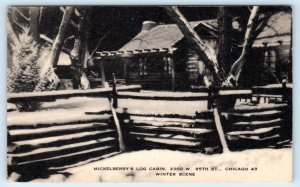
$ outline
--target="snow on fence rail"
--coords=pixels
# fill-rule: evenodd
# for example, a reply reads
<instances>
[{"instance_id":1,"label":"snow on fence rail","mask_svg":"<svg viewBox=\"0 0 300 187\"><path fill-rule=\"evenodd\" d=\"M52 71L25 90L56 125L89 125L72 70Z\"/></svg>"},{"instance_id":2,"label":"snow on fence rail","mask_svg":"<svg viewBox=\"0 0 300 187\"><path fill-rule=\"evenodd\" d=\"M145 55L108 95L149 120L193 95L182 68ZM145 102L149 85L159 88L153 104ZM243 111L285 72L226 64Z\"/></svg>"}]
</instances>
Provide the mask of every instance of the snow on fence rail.
<instances>
[{"instance_id":1,"label":"snow on fence rail","mask_svg":"<svg viewBox=\"0 0 300 187\"><path fill-rule=\"evenodd\" d=\"M129 98L133 99L152 100L170 100L179 101L177 100L188 101L207 100L210 96L208 91L204 91L206 92L124 92L118 93L118 98ZM235 89L233 90L219 90L216 94L216 96L220 96L243 97L250 97L253 91L249 90L239 90Z\"/></svg>"},{"instance_id":2,"label":"snow on fence rail","mask_svg":"<svg viewBox=\"0 0 300 187\"><path fill-rule=\"evenodd\" d=\"M288 84L282 83L284 84L274 84L263 86L254 86L252 89L253 93L253 97L255 97L258 101L262 98L265 103L274 100L276 101L281 100L281 102L287 102L290 104L291 104L292 98L292 84Z\"/></svg>"},{"instance_id":3,"label":"snow on fence rail","mask_svg":"<svg viewBox=\"0 0 300 187\"><path fill-rule=\"evenodd\" d=\"M65 98L75 97L80 96L87 96L102 97L106 97L113 92L113 88L109 87L110 88L102 88L86 90L70 90L54 91L38 92L34 92L14 93L9 93L7 98L7 102L14 103L25 101L52 101L56 99ZM116 87L117 91L139 91L142 87L138 85L131 85L129 86L124 86Z\"/></svg>"}]
</instances>

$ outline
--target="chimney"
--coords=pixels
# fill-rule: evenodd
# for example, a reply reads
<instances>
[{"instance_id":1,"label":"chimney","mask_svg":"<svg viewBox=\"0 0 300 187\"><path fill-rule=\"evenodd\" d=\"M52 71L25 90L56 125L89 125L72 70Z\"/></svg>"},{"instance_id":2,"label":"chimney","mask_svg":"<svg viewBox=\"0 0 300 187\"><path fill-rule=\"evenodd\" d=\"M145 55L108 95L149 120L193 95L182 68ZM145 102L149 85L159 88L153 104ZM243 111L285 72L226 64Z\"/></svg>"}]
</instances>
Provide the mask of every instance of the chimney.
<instances>
[{"instance_id":1,"label":"chimney","mask_svg":"<svg viewBox=\"0 0 300 187\"><path fill-rule=\"evenodd\" d=\"M153 27L157 26L157 23L153 21L144 21L142 24L142 31L148 31L152 29Z\"/></svg>"}]
</instances>

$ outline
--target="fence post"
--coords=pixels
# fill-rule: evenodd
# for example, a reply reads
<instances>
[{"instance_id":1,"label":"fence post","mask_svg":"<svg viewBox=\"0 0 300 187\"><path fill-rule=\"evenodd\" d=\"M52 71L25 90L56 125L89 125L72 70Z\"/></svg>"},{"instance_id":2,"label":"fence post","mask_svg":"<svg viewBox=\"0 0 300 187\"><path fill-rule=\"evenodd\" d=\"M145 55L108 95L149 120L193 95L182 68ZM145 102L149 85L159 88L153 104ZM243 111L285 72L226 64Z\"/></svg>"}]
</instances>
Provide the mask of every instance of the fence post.
<instances>
[{"instance_id":1,"label":"fence post","mask_svg":"<svg viewBox=\"0 0 300 187\"><path fill-rule=\"evenodd\" d=\"M113 82L112 85L112 95L113 103L113 107L116 108L118 107L117 93L116 86L116 79L114 73L112 75Z\"/></svg>"},{"instance_id":2,"label":"fence post","mask_svg":"<svg viewBox=\"0 0 300 187\"><path fill-rule=\"evenodd\" d=\"M213 113L215 124L216 129L223 149L223 153L228 152L230 151L228 147L222 125L221 120L219 109L221 109L216 105L220 104L220 99L218 96L219 91L220 89L215 87L209 86L208 87L208 104L207 108L213 110Z\"/></svg>"},{"instance_id":3,"label":"fence post","mask_svg":"<svg viewBox=\"0 0 300 187\"><path fill-rule=\"evenodd\" d=\"M285 77L282 81L282 102L286 102L288 100L287 95L287 88L286 81Z\"/></svg>"},{"instance_id":4,"label":"fence post","mask_svg":"<svg viewBox=\"0 0 300 187\"><path fill-rule=\"evenodd\" d=\"M100 63L101 75L101 82L103 89L105 86L105 80L106 82L105 78L105 74L104 65L103 59Z\"/></svg>"},{"instance_id":5,"label":"fence post","mask_svg":"<svg viewBox=\"0 0 300 187\"><path fill-rule=\"evenodd\" d=\"M121 153L122 152L126 151L126 148L124 142L122 131L118 117L115 109L118 107L116 84L116 81L114 73L112 75L113 82L112 85L112 97L110 103L110 105L113 117L116 127L118 135L118 140Z\"/></svg>"},{"instance_id":6,"label":"fence post","mask_svg":"<svg viewBox=\"0 0 300 187\"><path fill-rule=\"evenodd\" d=\"M257 96L257 100L256 98L258 105L260 102L261 97L258 95Z\"/></svg>"},{"instance_id":7,"label":"fence post","mask_svg":"<svg viewBox=\"0 0 300 187\"><path fill-rule=\"evenodd\" d=\"M223 149L223 153L228 152L230 151L228 147L227 141L226 140L224 131L222 125L220 114L220 106L217 106L224 103L220 102L219 103L220 99L225 99L223 98L218 97L219 90L220 90L219 88L215 88L211 87L210 91L212 95L211 96L211 107L213 110L213 114L216 128L221 144Z\"/></svg>"},{"instance_id":8,"label":"fence post","mask_svg":"<svg viewBox=\"0 0 300 187\"><path fill-rule=\"evenodd\" d=\"M213 101L212 90L210 86L208 89L208 96L207 107L209 110L212 109L212 105Z\"/></svg>"}]
</instances>

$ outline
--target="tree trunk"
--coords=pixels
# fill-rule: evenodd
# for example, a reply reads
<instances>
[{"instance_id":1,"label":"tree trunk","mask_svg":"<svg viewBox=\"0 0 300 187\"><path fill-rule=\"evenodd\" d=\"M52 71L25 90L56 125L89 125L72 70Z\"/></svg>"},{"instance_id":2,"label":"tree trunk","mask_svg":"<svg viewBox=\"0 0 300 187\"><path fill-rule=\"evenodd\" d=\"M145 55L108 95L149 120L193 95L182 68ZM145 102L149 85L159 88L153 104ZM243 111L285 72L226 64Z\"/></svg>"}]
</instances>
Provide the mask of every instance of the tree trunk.
<instances>
[{"instance_id":1,"label":"tree trunk","mask_svg":"<svg viewBox=\"0 0 300 187\"><path fill-rule=\"evenodd\" d=\"M259 6L254 6L251 11L251 13L248 20L246 33L245 34L243 47L242 52L239 58L235 61L230 70L229 75L227 79L228 80L224 82L224 84L231 85L235 85L239 78L240 73L244 64L245 64L246 60L246 56L250 49L251 49L253 42L255 39L256 38L251 36L251 35L254 29L254 25L256 20L258 17Z\"/></svg>"},{"instance_id":2,"label":"tree trunk","mask_svg":"<svg viewBox=\"0 0 300 187\"><path fill-rule=\"evenodd\" d=\"M224 72L219 72L224 70L219 70L218 64L214 50L208 46L205 46L202 40L189 24L182 14L180 12L177 7L166 7L166 9L168 13L174 20L186 38L187 39L192 43L197 53L202 59L205 63L206 66L210 67L211 71L215 72L215 76L216 77L220 80L217 81L222 81L223 75L224 77ZM223 151L223 152L227 152L229 151L224 132L222 126L220 118L220 113L218 108L214 103L213 105L213 112L216 123L215 123L218 134L222 145ZM211 85L211 83L205 75L204 80L205 85L208 89Z\"/></svg>"},{"instance_id":3,"label":"tree trunk","mask_svg":"<svg viewBox=\"0 0 300 187\"><path fill-rule=\"evenodd\" d=\"M29 12L30 31L30 35L31 35L34 41L38 41L39 39L39 25L40 11L40 7L30 7Z\"/></svg>"},{"instance_id":4,"label":"tree trunk","mask_svg":"<svg viewBox=\"0 0 300 187\"><path fill-rule=\"evenodd\" d=\"M232 20L230 16L229 17L229 12L228 8L221 6L219 8L218 27L218 59L219 66L223 68L225 72L229 72L230 68L230 67L232 64L231 59L232 61L231 54L231 44L232 46L231 39L231 34Z\"/></svg>"},{"instance_id":5,"label":"tree trunk","mask_svg":"<svg viewBox=\"0 0 300 187\"><path fill-rule=\"evenodd\" d=\"M59 29L58 33L52 46L52 48L48 59L44 66L44 67L41 72L41 80L39 84L37 85L36 90L41 91L48 90L52 90L56 89L59 83L59 79L55 73L54 71L54 67L56 67L58 62L63 43L65 39L66 33L70 20L71 16L74 11L74 7L67 7L62 19Z\"/></svg>"},{"instance_id":6,"label":"tree trunk","mask_svg":"<svg viewBox=\"0 0 300 187\"><path fill-rule=\"evenodd\" d=\"M89 82L86 75L88 55L88 42L87 44L88 38L88 34L87 30L89 26L88 23L88 9L82 7L81 11L79 19L80 19L78 27L78 30L75 36L74 45L72 50L70 56L72 62L73 80L73 88L76 89L80 88L85 89L89 89L90 87Z\"/></svg>"},{"instance_id":7,"label":"tree trunk","mask_svg":"<svg viewBox=\"0 0 300 187\"><path fill-rule=\"evenodd\" d=\"M213 75L216 84L219 84L225 80L225 75L224 70L220 67L219 66L215 50L210 46L205 44L203 41L195 31L176 6L166 6L165 9L169 15L175 22L185 37L192 45L192 46L196 52L201 58L205 64L208 69L210 69Z\"/></svg>"},{"instance_id":8,"label":"tree trunk","mask_svg":"<svg viewBox=\"0 0 300 187\"><path fill-rule=\"evenodd\" d=\"M66 32L69 25L70 19L74 11L74 7L67 7L62 19L59 29L58 33L52 46L51 54L50 55L49 59L49 63L53 65L53 67L56 67L59 59L59 57L62 47L64 41L66 36Z\"/></svg>"},{"instance_id":9,"label":"tree trunk","mask_svg":"<svg viewBox=\"0 0 300 187\"><path fill-rule=\"evenodd\" d=\"M258 21L259 13L258 15L259 6L253 6L251 13L248 20L247 29L245 34L243 47L242 52L238 60L234 62L230 69L229 76L225 80L225 73L224 69L220 65L215 54L215 50L209 46L206 45L193 29L185 18L176 6L168 6L164 8L170 16L176 23L179 28L187 40L191 43L194 48L196 52L201 58L205 64L207 68L211 70L215 81L217 81L212 84L218 84L222 83L223 86L236 86L239 78L240 73L244 64L246 60L246 56L251 48L253 43L257 36L262 30L266 24L267 21L270 16L268 15L262 19ZM224 39L221 35L220 41L224 43Z\"/></svg>"}]
</instances>

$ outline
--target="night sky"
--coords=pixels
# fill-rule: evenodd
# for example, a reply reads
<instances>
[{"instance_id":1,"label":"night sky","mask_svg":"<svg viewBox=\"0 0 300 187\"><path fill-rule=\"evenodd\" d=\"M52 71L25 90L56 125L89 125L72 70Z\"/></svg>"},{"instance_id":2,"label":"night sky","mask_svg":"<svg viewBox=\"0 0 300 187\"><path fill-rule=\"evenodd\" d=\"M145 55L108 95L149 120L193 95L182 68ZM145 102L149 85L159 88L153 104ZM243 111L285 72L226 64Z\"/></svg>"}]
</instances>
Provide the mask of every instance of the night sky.
<instances>
[{"instance_id":1,"label":"night sky","mask_svg":"<svg viewBox=\"0 0 300 187\"><path fill-rule=\"evenodd\" d=\"M113 27L113 30L109 37L105 40L103 44L100 48L100 50L116 50L121 47L127 42L131 39L141 30L142 22L146 20L149 20L162 23L172 23L172 21L166 13L162 7L114 7L112 8L103 7L94 9L94 13L92 18L93 28L92 32L94 36L98 34L103 35L106 31ZM216 18L217 8L209 8L204 12L199 10L199 8L183 8L182 10L187 19L191 21L195 20L208 19ZM104 20L102 21L99 24L99 20Z\"/></svg>"},{"instance_id":2,"label":"night sky","mask_svg":"<svg viewBox=\"0 0 300 187\"><path fill-rule=\"evenodd\" d=\"M136 34L140 32L143 21L148 20L163 23L173 23L162 7L147 7L133 6L135 7L117 6L112 7L110 6L95 6L90 8L91 12L91 18L90 16L91 26L89 30L90 35L89 44L90 51L94 50L99 40L110 31L106 38L102 41L98 49L99 51L108 50L106 51L117 50L120 48L133 38ZM58 28L62 15L58 7L47 7L43 10L43 14L41 23L40 32L45 34L51 38L55 38ZM218 11L218 7L180 7L180 9L185 16L190 21L212 19L217 18ZM239 11L245 11L247 15L249 11L244 7L242 8L236 8L233 12L237 15L231 15L233 16L240 15ZM68 36L72 35L76 32L71 26L68 31ZM66 43L67 47L72 47L72 41ZM73 16L73 21L78 22L75 15Z\"/></svg>"},{"instance_id":3,"label":"night sky","mask_svg":"<svg viewBox=\"0 0 300 187\"><path fill-rule=\"evenodd\" d=\"M88 29L90 34L89 37L89 50L93 51L100 39L109 32L107 36L100 44L98 51L105 51L117 50L124 45L140 32L143 21L150 20L162 23L173 23L170 18L164 10L163 7L153 6L89 6L91 14L90 19L90 27ZM63 13L55 6L50 7L48 6L43 9L40 27L40 32L47 35L50 38L54 39L58 31L59 26ZM184 16L190 21L210 19L216 19L218 16L218 6L192 6L184 7L179 7ZM229 8L232 17L239 17L242 25L245 27L250 13L248 7L234 6ZM76 30L71 25L68 30L68 36L74 35ZM72 48L73 44L73 39L65 43L66 48ZM282 7L267 6L263 8L268 9L275 10ZM78 24L78 17L73 15L72 18ZM24 7L24 11L26 15L26 10Z\"/></svg>"}]
</instances>

